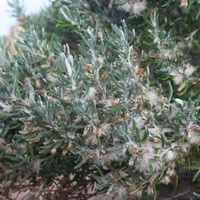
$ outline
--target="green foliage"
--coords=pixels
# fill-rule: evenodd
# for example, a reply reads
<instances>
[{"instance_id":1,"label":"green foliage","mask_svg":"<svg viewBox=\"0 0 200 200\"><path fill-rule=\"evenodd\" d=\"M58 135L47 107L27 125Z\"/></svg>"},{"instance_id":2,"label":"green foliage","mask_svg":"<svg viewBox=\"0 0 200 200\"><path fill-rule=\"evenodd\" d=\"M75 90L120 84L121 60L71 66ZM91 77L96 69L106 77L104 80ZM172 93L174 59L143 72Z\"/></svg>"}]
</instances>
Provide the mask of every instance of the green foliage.
<instances>
[{"instance_id":1,"label":"green foliage","mask_svg":"<svg viewBox=\"0 0 200 200\"><path fill-rule=\"evenodd\" d=\"M198 1L190 1L188 5L180 8L180 3L171 0L167 1L147 1L143 13L121 7L133 1L110 1L65 0L55 1L52 6L38 15L23 18L22 24L27 30L20 33L20 37L17 43L18 54L13 56L6 52L5 45L1 43L1 49L0 88L0 156L1 164L0 169L1 190L3 194L7 187L20 190L27 182L27 190L31 184L36 188L40 188L39 192L31 191L28 198L37 198L41 195L45 200L51 191L52 198L87 199L93 195L103 193L124 199L132 199L154 195L156 199L158 185L169 183L181 168L196 170L193 180L198 180L199 172L198 151L200 140L199 107L199 67L195 60L199 52L197 26L199 19ZM88 194L88 189L95 186L95 194ZM67 38L75 39L71 44L65 44ZM184 27L179 21L187 23L188 27ZM72 46L79 43L74 49Z\"/></svg>"}]
</instances>

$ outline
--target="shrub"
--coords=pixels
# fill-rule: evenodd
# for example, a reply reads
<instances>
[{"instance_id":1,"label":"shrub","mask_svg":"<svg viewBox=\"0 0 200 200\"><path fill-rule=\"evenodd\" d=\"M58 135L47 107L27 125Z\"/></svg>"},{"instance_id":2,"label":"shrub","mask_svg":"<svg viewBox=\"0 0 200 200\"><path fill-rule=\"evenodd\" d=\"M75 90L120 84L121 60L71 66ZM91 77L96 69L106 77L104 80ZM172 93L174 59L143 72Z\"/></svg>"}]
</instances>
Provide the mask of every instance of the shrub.
<instances>
[{"instance_id":1,"label":"shrub","mask_svg":"<svg viewBox=\"0 0 200 200\"><path fill-rule=\"evenodd\" d=\"M53 199L59 198L72 199L87 199L91 196L102 193L125 199L141 198L144 194L157 196L156 187L161 184L168 184L174 177L178 178L177 171L195 169L194 180L198 180L199 171L198 152L200 141L199 82L199 70L197 58L199 51L197 28L199 18L198 1L181 1L175 2L171 0L158 2L154 1L111 1L64 0L60 2L55 1L53 7L47 8L57 15L59 6L59 17L56 21L57 27L48 26L48 21L54 23L48 12L40 15L23 19L22 24L26 29L31 21L32 26L20 34L20 38L17 43L18 55L12 56L1 44L0 93L0 126L1 136L0 140L1 154L1 187L2 195L8 196L15 191L31 190L26 199L34 198ZM72 45L79 44L71 51L69 45L63 43L73 35ZM91 187L95 187L94 193L87 193ZM45 19L38 23L40 17Z\"/></svg>"}]
</instances>

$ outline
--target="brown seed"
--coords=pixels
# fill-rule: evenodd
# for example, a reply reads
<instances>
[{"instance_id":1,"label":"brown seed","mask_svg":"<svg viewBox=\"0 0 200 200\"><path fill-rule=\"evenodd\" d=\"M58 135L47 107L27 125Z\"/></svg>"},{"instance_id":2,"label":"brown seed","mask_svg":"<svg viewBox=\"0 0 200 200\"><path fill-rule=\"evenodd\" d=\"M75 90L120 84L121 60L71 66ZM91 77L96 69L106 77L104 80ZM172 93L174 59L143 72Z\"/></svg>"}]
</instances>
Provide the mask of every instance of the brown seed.
<instances>
[{"instance_id":1,"label":"brown seed","mask_svg":"<svg viewBox=\"0 0 200 200\"><path fill-rule=\"evenodd\" d=\"M41 85L40 80L37 79L35 83L36 85L34 86L38 89L42 88L41 87Z\"/></svg>"},{"instance_id":2,"label":"brown seed","mask_svg":"<svg viewBox=\"0 0 200 200\"><path fill-rule=\"evenodd\" d=\"M31 124L31 122L25 122L25 129L29 129Z\"/></svg>"},{"instance_id":3,"label":"brown seed","mask_svg":"<svg viewBox=\"0 0 200 200\"><path fill-rule=\"evenodd\" d=\"M70 142L67 147L67 151L68 149L69 151L73 149L73 144Z\"/></svg>"},{"instance_id":4,"label":"brown seed","mask_svg":"<svg viewBox=\"0 0 200 200\"><path fill-rule=\"evenodd\" d=\"M84 68L86 69L84 70L88 70L87 71L91 69L92 69L92 65L90 64L85 64Z\"/></svg>"},{"instance_id":5,"label":"brown seed","mask_svg":"<svg viewBox=\"0 0 200 200\"><path fill-rule=\"evenodd\" d=\"M159 59L163 56L160 54L156 54L155 57L157 59Z\"/></svg>"},{"instance_id":6,"label":"brown seed","mask_svg":"<svg viewBox=\"0 0 200 200\"><path fill-rule=\"evenodd\" d=\"M143 68L139 68L138 70L138 74L141 76L143 76L145 71Z\"/></svg>"},{"instance_id":7,"label":"brown seed","mask_svg":"<svg viewBox=\"0 0 200 200\"><path fill-rule=\"evenodd\" d=\"M104 70L102 77L104 80L108 78L108 73L105 71Z\"/></svg>"},{"instance_id":8,"label":"brown seed","mask_svg":"<svg viewBox=\"0 0 200 200\"><path fill-rule=\"evenodd\" d=\"M62 116L63 114L61 111L57 110L56 111L56 116Z\"/></svg>"},{"instance_id":9,"label":"brown seed","mask_svg":"<svg viewBox=\"0 0 200 200\"><path fill-rule=\"evenodd\" d=\"M136 60L138 53L137 52L133 52L132 56L134 60L135 58Z\"/></svg>"},{"instance_id":10,"label":"brown seed","mask_svg":"<svg viewBox=\"0 0 200 200\"><path fill-rule=\"evenodd\" d=\"M130 118L130 114L129 113L125 113L124 118L124 120L128 121Z\"/></svg>"}]
</instances>

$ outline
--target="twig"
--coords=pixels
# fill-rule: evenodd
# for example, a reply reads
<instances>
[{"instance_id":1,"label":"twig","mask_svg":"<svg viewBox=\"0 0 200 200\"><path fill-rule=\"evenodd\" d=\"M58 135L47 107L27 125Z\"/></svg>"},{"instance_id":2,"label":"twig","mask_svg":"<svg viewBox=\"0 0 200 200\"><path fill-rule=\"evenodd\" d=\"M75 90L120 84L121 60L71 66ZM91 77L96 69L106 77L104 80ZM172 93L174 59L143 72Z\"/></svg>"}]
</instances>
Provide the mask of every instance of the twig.
<instances>
[{"instance_id":1,"label":"twig","mask_svg":"<svg viewBox=\"0 0 200 200\"><path fill-rule=\"evenodd\" d=\"M191 191L189 190L186 191L181 193L180 193L172 197L168 198L161 199L164 200L174 200L172 199L177 198L185 195Z\"/></svg>"}]
</instances>

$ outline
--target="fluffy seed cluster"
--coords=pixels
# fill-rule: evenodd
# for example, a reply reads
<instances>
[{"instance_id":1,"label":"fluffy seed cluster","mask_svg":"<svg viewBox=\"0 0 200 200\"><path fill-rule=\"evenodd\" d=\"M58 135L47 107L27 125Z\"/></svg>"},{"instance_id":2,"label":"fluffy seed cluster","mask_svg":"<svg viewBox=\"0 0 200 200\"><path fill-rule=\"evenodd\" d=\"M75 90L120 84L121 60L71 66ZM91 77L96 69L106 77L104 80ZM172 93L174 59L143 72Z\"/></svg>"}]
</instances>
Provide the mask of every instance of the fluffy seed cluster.
<instances>
[{"instance_id":1,"label":"fluffy seed cluster","mask_svg":"<svg viewBox=\"0 0 200 200\"><path fill-rule=\"evenodd\" d=\"M118 9L121 10L122 10L131 14L134 14L139 15L146 9L147 5L147 4L146 0L141 0L143 1L137 0L119 0L117 1L118 5Z\"/></svg>"},{"instance_id":2,"label":"fluffy seed cluster","mask_svg":"<svg viewBox=\"0 0 200 200\"><path fill-rule=\"evenodd\" d=\"M188 0L181 0L181 2L180 7L183 8L187 8L188 6Z\"/></svg>"},{"instance_id":3,"label":"fluffy seed cluster","mask_svg":"<svg viewBox=\"0 0 200 200\"><path fill-rule=\"evenodd\" d=\"M185 66L185 68L179 68L175 70L173 70L170 74L173 78L174 83L179 86L178 91L181 91L185 88L187 81L192 80L191 76L193 75L196 69L195 67L188 63Z\"/></svg>"}]
</instances>

